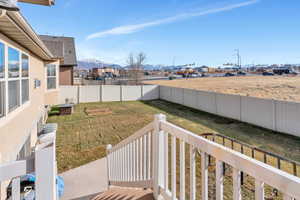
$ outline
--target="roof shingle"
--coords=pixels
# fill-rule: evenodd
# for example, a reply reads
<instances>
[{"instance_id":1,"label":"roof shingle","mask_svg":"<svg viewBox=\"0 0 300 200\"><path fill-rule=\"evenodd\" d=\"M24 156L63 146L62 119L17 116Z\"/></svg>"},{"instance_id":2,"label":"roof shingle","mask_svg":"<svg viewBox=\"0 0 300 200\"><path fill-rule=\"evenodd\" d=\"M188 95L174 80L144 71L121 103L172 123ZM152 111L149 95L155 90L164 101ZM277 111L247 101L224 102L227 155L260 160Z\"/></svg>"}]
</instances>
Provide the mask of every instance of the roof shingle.
<instances>
[{"instance_id":1,"label":"roof shingle","mask_svg":"<svg viewBox=\"0 0 300 200\"><path fill-rule=\"evenodd\" d=\"M56 58L62 59L62 61L61 65L72 65L77 66L77 60L76 56L75 43L74 38L70 37L61 37L45 35L40 35L40 38L51 52Z\"/></svg>"}]
</instances>

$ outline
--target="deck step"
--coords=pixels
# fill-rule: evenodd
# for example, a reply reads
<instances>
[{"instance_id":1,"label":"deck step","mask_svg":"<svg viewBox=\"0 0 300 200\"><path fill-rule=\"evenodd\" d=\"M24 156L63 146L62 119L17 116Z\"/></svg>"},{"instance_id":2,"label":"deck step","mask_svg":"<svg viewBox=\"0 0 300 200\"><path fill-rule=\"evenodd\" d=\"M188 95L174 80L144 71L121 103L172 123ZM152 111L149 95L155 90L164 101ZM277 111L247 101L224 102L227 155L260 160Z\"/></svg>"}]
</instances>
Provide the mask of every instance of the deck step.
<instances>
[{"instance_id":1,"label":"deck step","mask_svg":"<svg viewBox=\"0 0 300 200\"><path fill-rule=\"evenodd\" d=\"M149 189L143 190L145 189L138 189L126 188L122 188L114 187L116 188L112 188L102 193L96 197L91 200L154 200L153 193L153 191Z\"/></svg>"}]
</instances>

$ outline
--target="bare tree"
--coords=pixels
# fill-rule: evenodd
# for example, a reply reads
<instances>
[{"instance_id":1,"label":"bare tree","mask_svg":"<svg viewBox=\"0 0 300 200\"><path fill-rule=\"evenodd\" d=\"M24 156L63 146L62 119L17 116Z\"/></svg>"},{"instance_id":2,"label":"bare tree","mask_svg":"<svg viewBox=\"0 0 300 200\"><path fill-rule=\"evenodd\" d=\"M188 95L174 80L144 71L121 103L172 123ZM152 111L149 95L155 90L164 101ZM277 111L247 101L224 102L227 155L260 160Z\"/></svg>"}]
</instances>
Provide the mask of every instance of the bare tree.
<instances>
[{"instance_id":1,"label":"bare tree","mask_svg":"<svg viewBox=\"0 0 300 200\"><path fill-rule=\"evenodd\" d=\"M146 55L142 52L141 52L135 56L131 53L128 58L127 62L129 66L129 78L137 85L141 84L141 81L143 77L144 73L143 66L145 62L146 58Z\"/></svg>"}]
</instances>

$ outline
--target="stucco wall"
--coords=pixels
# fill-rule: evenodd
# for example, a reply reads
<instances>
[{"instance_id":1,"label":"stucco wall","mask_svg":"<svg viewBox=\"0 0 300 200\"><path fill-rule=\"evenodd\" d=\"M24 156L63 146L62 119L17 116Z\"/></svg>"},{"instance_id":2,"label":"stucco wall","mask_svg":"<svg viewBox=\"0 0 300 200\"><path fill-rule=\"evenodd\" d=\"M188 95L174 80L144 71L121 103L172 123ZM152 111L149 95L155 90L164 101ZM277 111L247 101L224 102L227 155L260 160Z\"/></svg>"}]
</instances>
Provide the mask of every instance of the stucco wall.
<instances>
[{"instance_id":1,"label":"stucco wall","mask_svg":"<svg viewBox=\"0 0 300 200\"><path fill-rule=\"evenodd\" d=\"M46 100L46 97L50 99L54 99L58 94L58 90L54 93L45 95L47 85L46 78L46 69L43 61L31 53L14 42L10 40L4 36L0 34L0 38L1 42L5 43L28 54L29 56L29 102L22 105L15 110L11 112L6 116L0 119L0 149L1 159L0 163L15 160L17 155L21 149L26 140L30 137L33 146L35 145L36 139L37 122L43 114ZM37 79L41 81L41 86L38 88L34 88L34 80ZM53 100L54 105L55 104L55 100Z\"/></svg>"}]
</instances>

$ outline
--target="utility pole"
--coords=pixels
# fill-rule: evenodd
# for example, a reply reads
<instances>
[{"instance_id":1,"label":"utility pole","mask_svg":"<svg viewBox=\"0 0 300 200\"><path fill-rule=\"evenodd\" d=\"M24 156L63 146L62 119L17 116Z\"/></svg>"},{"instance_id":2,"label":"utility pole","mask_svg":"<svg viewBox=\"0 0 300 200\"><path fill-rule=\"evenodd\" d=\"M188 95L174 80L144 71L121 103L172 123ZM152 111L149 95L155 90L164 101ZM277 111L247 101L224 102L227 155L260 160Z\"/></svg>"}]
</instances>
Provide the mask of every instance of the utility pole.
<instances>
[{"instance_id":1,"label":"utility pole","mask_svg":"<svg viewBox=\"0 0 300 200\"><path fill-rule=\"evenodd\" d=\"M237 65L240 69L241 67L241 58L239 49L235 49L235 50L237 57Z\"/></svg>"}]
</instances>

